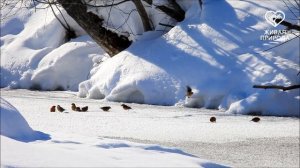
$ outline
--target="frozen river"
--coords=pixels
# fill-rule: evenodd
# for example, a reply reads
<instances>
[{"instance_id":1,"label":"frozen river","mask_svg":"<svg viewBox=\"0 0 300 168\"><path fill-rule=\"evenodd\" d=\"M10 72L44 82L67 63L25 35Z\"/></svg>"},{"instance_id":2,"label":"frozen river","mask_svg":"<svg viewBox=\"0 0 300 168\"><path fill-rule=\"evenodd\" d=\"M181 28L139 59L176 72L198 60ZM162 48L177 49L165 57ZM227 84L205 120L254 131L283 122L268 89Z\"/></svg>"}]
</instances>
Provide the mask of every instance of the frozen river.
<instances>
[{"instance_id":1,"label":"frozen river","mask_svg":"<svg viewBox=\"0 0 300 168\"><path fill-rule=\"evenodd\" d=\"M257 167L261 166L276 167L299 167L299 119L286 117L262 117L259 123L250 122L252 116L234 115L220 111L203 109L195 109L179 107L173 107L133 104L128 104L134 109L127 111L123 110L119 103L96 100L78 98L74 92L45 92L22 90L2 90L0 95L14 105L22 114L32 128L50 134L61 134L68 133L91 137L103 137L115 139L124 139L129 141L156 144L182 149L185 152L210 160L236 167ZM71 103L81 106L89 105L89 112L85 113L71 112ZM49 108L53 105L58 104L65 108L68 113L50 113ZM111 112L102 112L99 107L108 105L112 107ZM217 123L210 123L208 119L214 115L217 119Z\"/></svg>"}]
</instances>

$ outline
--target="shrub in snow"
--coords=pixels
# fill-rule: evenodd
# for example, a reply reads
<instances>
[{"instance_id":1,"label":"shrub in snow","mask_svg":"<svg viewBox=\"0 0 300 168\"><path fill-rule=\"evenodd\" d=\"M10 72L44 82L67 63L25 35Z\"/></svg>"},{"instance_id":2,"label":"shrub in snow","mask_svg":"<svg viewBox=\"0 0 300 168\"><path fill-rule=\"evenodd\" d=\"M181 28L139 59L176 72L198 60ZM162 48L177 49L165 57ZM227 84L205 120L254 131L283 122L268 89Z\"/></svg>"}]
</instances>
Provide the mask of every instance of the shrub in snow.
<instances>
[{"instance_id":1,"label":"shrub in snow","mask_svg":"<svg viewBox=\"0 0 300 168\"><path fill-rule=\"evenodd\" d=\"M29 141L38 140L42 140L40 139L46 140L50 138L49 135L36 131L33 130L29 125L22 115L21 115L19 111L8 102L5 99L1 98L1 108L0 112L1 116L1 135L2 135L18 140L27 142Z\"/></svg>"}]
</instances>

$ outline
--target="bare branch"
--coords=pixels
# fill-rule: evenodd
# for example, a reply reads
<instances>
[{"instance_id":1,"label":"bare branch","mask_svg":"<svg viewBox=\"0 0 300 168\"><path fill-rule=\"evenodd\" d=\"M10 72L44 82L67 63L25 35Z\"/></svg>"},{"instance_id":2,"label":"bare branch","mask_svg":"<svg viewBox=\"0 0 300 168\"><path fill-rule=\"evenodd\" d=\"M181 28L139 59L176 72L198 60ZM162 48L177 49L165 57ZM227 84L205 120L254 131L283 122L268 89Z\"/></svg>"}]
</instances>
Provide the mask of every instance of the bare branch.
<instances>
[{"instance_id":1,"label":"bare branch","mask_svg":"<svg viewBox=\"0 0 300 168\"><path fill-rule=\"evenodd\" d=\"M145 33L146 31L150 31L154 29L152 28L150 20L146 11L141 1L142 0L132 0L132 1L135 5L138 12L141 18L143 25Z\"/></svg>"},{"instance_id":2,"label":"bare branch","mask_svg":"<svg viewBox=\"0 0 300 168\"><path fill-rule=\"evenodd\" d=\"M293 85L285 87L284 86L272 85L254 85L253 88L269 89L279 89L284 91L289 90L296 89L300 88L300 85Z\"/></svg>"},{"instance_id":3,"label":"bare branch","mask_svg":"<svg viewBox=\"0 0 300 168\"><path fill-rule=\"evenodd\" d=\"M275 19L275 22L287 27L289 29L294 29L298 31L300 31L300 26L296 25L297 24L292 24L292 23L285 21L280 20L282 19Z\"/></svg>"}]
</instances>

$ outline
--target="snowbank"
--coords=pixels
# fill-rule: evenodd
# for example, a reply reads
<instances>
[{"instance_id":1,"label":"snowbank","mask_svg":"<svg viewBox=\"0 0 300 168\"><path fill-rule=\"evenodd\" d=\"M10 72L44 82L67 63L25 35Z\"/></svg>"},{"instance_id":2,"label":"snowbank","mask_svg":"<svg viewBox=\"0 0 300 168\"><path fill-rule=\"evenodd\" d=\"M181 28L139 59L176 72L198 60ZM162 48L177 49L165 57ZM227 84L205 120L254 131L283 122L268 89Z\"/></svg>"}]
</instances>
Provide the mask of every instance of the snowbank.
<instances>
[{"instance_id":1,"label":"snowbank","mask_svg":"<svg viewBox=\"0 0 300 168\"><path fill-rule=\"evenodd\" d=\"M89 78L89 74L95 62L93 61L98 57L102 57L98 55L104 52L87 36L81 36L81 37L74 39L67 43L62 45L45 56L39 63L37 67L34 71L31 77L29 76L22 76L20 83L25 85L29 83L43 90L55 90L59 89L64 90L71 90L76 91L80 82Z\"/></svg>"},{"instance_id":2,"label":"snowbank","mask_svg":"<svg viewBox=\"0 0 300 168\"><path fill-rule=\"evenodd\" d=\"M46 90L66 90L79 91L78 96L83 97L116 101L166 105L182 105L191 107L227 110L231 113L248 114L253 112L265 115L292 116L299 116L299 92L293 91L268 91L251 88L254 84L291 85L300 83L300 78L296 76L299 71L299 38L266 52L262 52L280 43L285 37L294 38L294 35L288 35L276 41L265 41L259 38L268 30L277 30L285 28L280 25L275 28L267 22L264 16L267 10L281 10L285 12L287 19L294 17L281 1L272 2L256 1L252 2L242 1L205 1L201 10L198 0L180 3L186 11L186 17L184 21L179 23L166 34L160 38L161 33L155 32L148 32L139 38L130 36L139 39L128 49L111 58L106 59L105 54L88 36L82 36L64 44L65 31L52 14L47 14L46 10L39 10L33 14L34 9L23 9L15 16L1 23L1 77L1 87L41 89ZM135 25L136 13L128 20L128 25L124 24L120 27L120 31L128 31L132 27L133 34L140 34L142 30L140 22ZM116 12L123 9L130 10L133 6L128 3L123 3L111 16L113 21L104 23L109 27L118 25L121 18ZM66 18L79 35L85 34L71 18ZM191 86L195 94L190 98L185 98L185 89L187 85ZM164 17L151 15L157 24ZM104 17L108 17L99 10L88 9ZM40 18L44 18L46 22L40 22ZM2 14L10 10L1 10ZM222 11L221 17L217 11ZM150 11L156 9L146 8Z\"/></svg>"},{"instance_id":3,"label":"snowbank","mask_svg":"<svg viewBox=\"0 0 300 168\"><path fill-rule=\"evenodd\" d=\"M0 112L1 116L1 135L3 135L20 141L24 141L26 142L36 140L45 139L43 140L49 139L49 135L36 131L32 130L32 129L28 124L27 122L17 109L14 107L8 102L5 99L1 98L1 108Z\"/></svg>"},{"instance_id":4,"label":"snowbank","mask_svg":"<svg viewBox=\"0 0 300 168\"><path fill-rule=\"evenodd\" d=\"M275 2L271 4L264 2L247 2L225 1L205 1L202 12L195 1L186 12L186 19L175 27L162 37L153 39L150 32L138 42L133 44L129 49L106 61L99 66L98 70L89 80L82 82L79 86L79 97L104 98L111 101L117 101L154 104L167 105L182 104L189 107L206 108L227 110L231 113L238 113L243 114L256 113L264 115L291 116L299 116L299 91L289 91L285 92L273 90L268 91L251 88L256 84L266 84L283 85L299 83L299 79L296 75L299 71L299 57L295 50L298 46L299 39L293 40L284 46L278 47L274 52L261 52L279 42L259 40L267 29L275 29L264 19L264 13L269 9L286 11L286 18L290 17L288 9L283 7L282 2ZM187 85L192 87L194 94L191 98L185 98L185 89ZM222 11L222 18L217 11ZM277 29L283 29L279 25Z\"/></svg>"},{"instance_id":5,"label":"snowbank","mask_svg":"<svg viewBox=\"0 0 300 168\"><path fill-rule=\"evenodd\" d=\"M78 26L76 22L63 11L64 16L69 24L79 37L67 42L65 38L66 33L63 27L49 10L37 10L33 7L26 9L18 7L19 3L16 8L11 9L8 7L1 9L1 14L5 16L11 13L17 13L12 16L8 17L1 21L1 87L34 89L51 90L68 90L77 91L79 83L89 78L90 71L94 65L98 64L100 59L105 55L102 49ZM60 13L56 10L58 17L62 17ZM37 7L43 7L42 4Z\"/></svg>"}]
</instances>

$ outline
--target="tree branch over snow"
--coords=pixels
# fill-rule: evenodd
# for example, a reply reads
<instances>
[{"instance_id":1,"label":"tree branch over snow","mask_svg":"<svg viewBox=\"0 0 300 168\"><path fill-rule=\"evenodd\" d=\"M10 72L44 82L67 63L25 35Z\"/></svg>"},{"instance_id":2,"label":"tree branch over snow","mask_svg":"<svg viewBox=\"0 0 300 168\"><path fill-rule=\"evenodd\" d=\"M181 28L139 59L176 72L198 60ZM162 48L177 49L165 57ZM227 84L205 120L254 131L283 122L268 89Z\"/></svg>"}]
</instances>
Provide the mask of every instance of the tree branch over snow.
<instances>
[{"instance_id":1,"label":"tree branch over snow","mask_svg":"<svg viewBox=\"0 0 300 168\"><path fill-rule=\"evenodd\" d=\"M295 24L289 23L291 22L283 21L280 23L281 19L276 19L275 22L287 27L289 29L293 29L299 31L300 31L300 26L299 26Z\"/></svg>"},{"instance_id":2,"label":"tree branch over snow","mask_svg":"<svg viewBox=\"0 0 300 168\"><path fill-rule=\"evenodd\" d=\"M141 1L142 0L132 0L132 1L135 5L141 19L143 24L144 31L147 32L145 31L150 31L154 29L152 28L150 20L146 11Z\"/></svg>"},{"instance_id":3,"label":"tree branch over snow","mask_svg":"<svg viewBox=\"0 0 300 168\"><path fill-rule=\"evenodd\" d=\"M293 85L285 87L284 86L272 85L254 85L253 88L268 89L279 89L284 91L289 90L296 89L300 88L300 85Z\"/></svg>"},{"instance_id":4,"label":"tree branch over snow","mask_svg":"<svg viewBox=\"0 0 300 168\"><path fill-rule=\"evenodd\" d=\"M185 12L179 5L175 0L168 0L168 1L170 5L170 6L161 5L157 5L156 8L160 10L172 18L179 22L183 20L184 20L185 16ZM153 5L152 0L143 0L146 2L151 5Z\"/></svg>"},{"instance_id":5,"label":"tree branch over snow","mask_svg":"<svg viewBox=\"0 0 300 168\"><path fill-rule=\"evenodd\" d=\"M97 15L91 12L87 12L87 6L80 0L57 0L57 1L66 11L90 36L99 45L108 53L111 57L117 54L127 48L131 45L131 41L126 37L122 35L119 35L116 33L103 27L103 19L101 18Z\"/></svg>"}]
</instances>

